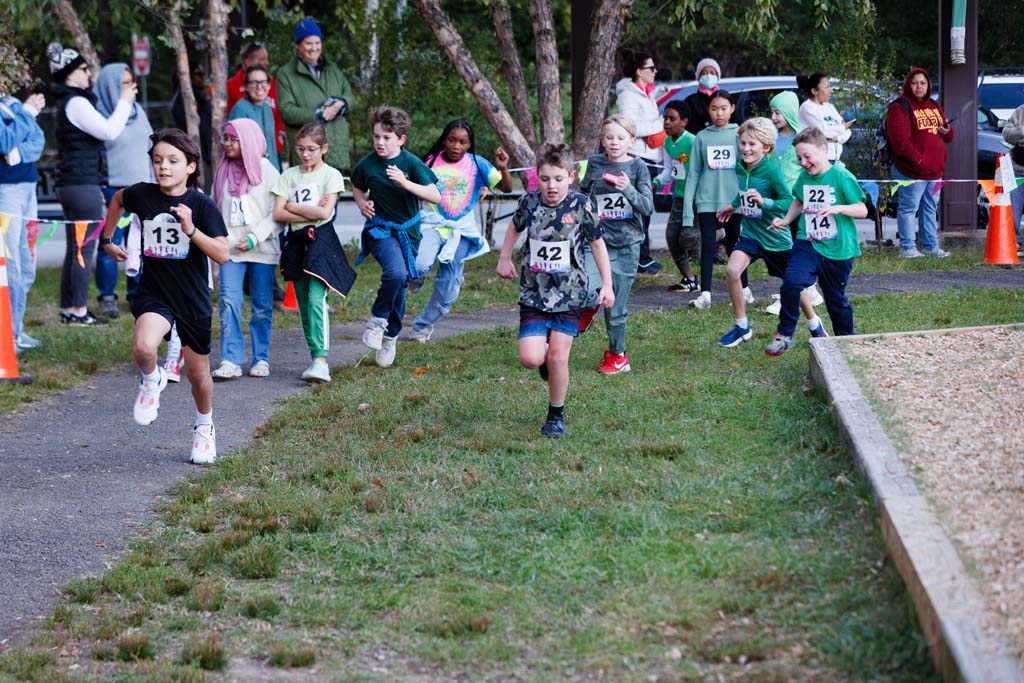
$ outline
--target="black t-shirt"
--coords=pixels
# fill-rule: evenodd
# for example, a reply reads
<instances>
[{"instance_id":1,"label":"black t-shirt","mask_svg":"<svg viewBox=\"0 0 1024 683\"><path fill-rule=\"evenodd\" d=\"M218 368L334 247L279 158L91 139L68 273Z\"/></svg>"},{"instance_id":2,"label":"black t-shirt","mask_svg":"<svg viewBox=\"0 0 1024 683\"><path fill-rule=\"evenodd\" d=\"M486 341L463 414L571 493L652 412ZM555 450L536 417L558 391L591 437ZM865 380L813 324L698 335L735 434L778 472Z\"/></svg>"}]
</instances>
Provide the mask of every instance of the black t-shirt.
<instances>
[{"instance_id":1,"label":"black t-shirt","mask_svg":"<svg viewBox=\"0 0 1024 683\"><path fill-rule=\"evenodd\" d=\"M194 320L212 317L212 307L208 285L209 277L208 258L183 232L178 218L170 211L171 207L183 204L191 209L194 227L211 237L228 236L221 213L209 197L195 189L188 189L184 195L174 197L163 194L155 183L138 183L124 190L123 203L125 211L137 214L142 228L142 271L136 295L153 297L166 303L175 316Z\"/></svg>"}]
</instances>

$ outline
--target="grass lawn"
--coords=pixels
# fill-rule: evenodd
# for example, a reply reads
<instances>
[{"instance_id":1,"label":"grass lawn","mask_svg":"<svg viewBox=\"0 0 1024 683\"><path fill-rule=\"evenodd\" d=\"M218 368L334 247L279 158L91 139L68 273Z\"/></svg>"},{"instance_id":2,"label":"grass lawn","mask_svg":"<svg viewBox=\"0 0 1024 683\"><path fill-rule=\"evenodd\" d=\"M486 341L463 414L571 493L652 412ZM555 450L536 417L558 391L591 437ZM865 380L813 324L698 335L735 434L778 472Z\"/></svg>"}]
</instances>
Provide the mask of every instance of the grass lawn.
<instances>
[{"instance_id":1,"label":"grass lawn","mask_svg":"<svg viewBox=\"0 0 1024 683\"><path fill-rule=\"evenodd\" d=\"M144 539L105 575L75 581L32 645L0 654L0 680L140 681L257 680L402 681L932 681L929 661L903 585L886 559L870 496L837 434L829 409L809 387L805 326L798 347L777 360L763 355L775 318L754 313L755 339L734 349L717 348L716 339L732 324L726 307L631 316L629 347L633 373L609 378L593 372L605 342L600 322L574 348L567 419L572 435L557 442L539 438L547 390L536 374L517 367L513 330L481 332L423 346L404 342L395 368L335 367L334 382L288 399L257 434L253 445L179 486ZM855 299L858 330L867 332L1019 321L1024 292L958 291Z\"/></svg>"}]
</instances>

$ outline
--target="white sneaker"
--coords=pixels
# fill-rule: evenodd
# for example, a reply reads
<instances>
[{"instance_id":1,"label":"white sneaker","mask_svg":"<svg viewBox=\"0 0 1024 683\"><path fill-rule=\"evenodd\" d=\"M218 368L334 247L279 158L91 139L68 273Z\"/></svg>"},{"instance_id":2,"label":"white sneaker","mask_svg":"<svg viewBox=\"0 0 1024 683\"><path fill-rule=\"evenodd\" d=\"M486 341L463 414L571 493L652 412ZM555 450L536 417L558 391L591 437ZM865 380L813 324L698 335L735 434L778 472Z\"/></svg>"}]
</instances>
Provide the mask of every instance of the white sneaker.
<instances>
[{"instance_id":1,"label":"white sneaker","mask_svg":"<svg viewBox=\"0 0 1024 683\"><path fill-rule=\"evenodd\" d=\"M379 351L382 347L382 339L387 327L387 320L383 318L371 317L366 324L366 328L362 337L362 342L371 349Z\"/></svg>"},{"instance_id":2,"label":"white sneaker","mask_svg":"<svg viewBox=\"0 0 1024 683\"><path fill-rule=\"evenodd\" d=\"M384 336L382 340L382 348L376 354L375 358L377 366L384 367L390 367L394 362L396 355L397 338Z\"/></svg>"},{"instance_id":3,"label":"white sneaker","mask_svg":"<svg viewBox=\"0 0 1024 683\"><path fill-rule=\"evenodd\" d=\"M781 298L779 294L772 294L773 302L763 310L767 313L778 316L781 310Z\"/></svg>"},{"instance_id":4,"label":"white sneaker","mask_svg":"<svg viewBox=\"0 0 1024 683\"><path fill-rule=\"evenodd\" d=\"M751 291L749 287L746 287L742 289L744 300L746 304L752 304L755 302L755 298Z\"/></svg>"},{"instance_id":5,"label":"white sneaker","mask_svg":"<svg viewBox=\"0 0 1024 683\"><path fill-rule=\"evenodd\" d=\"M331 382L331 378L329 369L326 358L315 358L309 367L302 373L301 378L305 381L312 383L327 383Z\"/></svg>"},{"instance_id":6,"label":"white sneaker","mask_svg":"<svg viewBox=\"0 0 1024 683\"><path fill-rule=\"evenodd\" d=\"M901 250L900 255L902 258L911 259L916 258L920 258L924 255L915 247L905 250Z\"/></svg>"},{"instance_id":7,"label":"white sneaker","mask_svg":"<svg viewBox=\"0 0 1024 683\"><path fill-rule=\"evenodd\" d=\"M708 309L711 305L711 296L710 292L702 292L699 296L689 302L689 306L700 309Z\"/></svg>"},{"instance_id":8,"label":"white sneaker","mask_svg":"<svg viewBox=\"0 0 1024 683\"><path fill-rule=\"evenodd\" d=\"M183 351L180 351L175 358L168 357L163 364L163 368L169 382L179 383L181 379L181 371L183 364Z\"/></svg>"},{"instance_id":9,"label":"white sneaker","mask_svg":"<svg viewBox=\"0 0 1024 683\"><path fill-rule=\"evenodd\" d=\"M143 426L149 425L157 418L160 404L160 394L167 387L168 378L162 367L158 367L159 381L155 383L140 380L140 388L133 409L133 416L136 423Z\"/></svg>"},{"instance_id":10,"label":"white sneaker","mask_svg":"<svg viewBox=\"0 0 1024 683\"><path fill-rule=\"evenodd\" d=\"M214 380L225 380L240 377L242 373L241 367L229 361L223 360L217 369L213 370L211 374Z\"/></svg>"},{"instance_id":11,"label":"white sneaker","mask_svg":"<svg viewBox=\"0 0 1024 683\"><path fill-rule=\"evenodd\" d=\"M432 325L421 329L415 330L409 335L409 339L417 341L426 344L431 338L434 328Z\"/></svg>"},{"instance_id":12,"label":"white sneaker","mask_svg":"<svg viewBox=\"0 0 1024 683\"><path fill-rule=\"evenodd\" d=\"M936 246L936 249L928 251L923 252L924 255L939 258L946 258L950 256L950 253Z\"/></svg>"},{"instance_id":13,"label":"white sneaker","mask_svg":"<svg viewBox=\"0 0 1024 683\"><path fill-rule=\"evenodd\" d=\"M264 360L261 360L252 365L248 373L250 377L261 378L268 377L270 374L270 367L268 362Z\"/></svg>"},{"instance_id":14,"label":"white sneaker","mask_svg":"<svg viewBox=\"0 0 1024 683\"><path fill-rule=\"evenodd\" d=\"M810 306L815 307L824 303L824 299L822 295L815 285L812 284L804 290L808 295Z\"/></svg>"},{"instance_id":15,"label":"white sneaker","mask_svg":"<svg viewBox=\"0 0 1024 683\"><path fill-rule=\"evenodd\" d=\"M209 425L198 425L193 427L193 444L189 461L194 464L212 464L216 459L215 430L213 424Z\"/></svg>"}]
</instances>

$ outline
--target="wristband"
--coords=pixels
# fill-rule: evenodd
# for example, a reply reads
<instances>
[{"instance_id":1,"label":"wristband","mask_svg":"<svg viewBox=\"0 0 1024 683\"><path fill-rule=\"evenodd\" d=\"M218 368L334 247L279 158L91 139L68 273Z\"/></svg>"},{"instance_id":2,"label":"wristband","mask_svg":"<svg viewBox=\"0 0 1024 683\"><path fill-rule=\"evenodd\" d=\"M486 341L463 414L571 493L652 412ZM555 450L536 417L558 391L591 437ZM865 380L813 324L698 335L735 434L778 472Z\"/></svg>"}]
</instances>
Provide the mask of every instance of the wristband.
<instances>
[{"instance_id":1,"label":"wristband","mask_svg":"<svg viewBox=\"0 0 1024 683\"><path fill-rule=\"evenodd\" d=\"M247 235L246 240L247 246L249 250L253 250L256 246L255 241L252 236L253 235Z\"/></svg>"},{"instance_id":2,"label":"wristband","mask_svg":"<svg viewBox=\"0 0 1024 683\"><path fill-rule=\"evenodd\" d=\"M191 240L193 236L196 232L196 228L195 227L191 233L184 232L184 229L182 230L186 236L187 237Z\"/></svg>"},{"instance_id":3,"label":"wristband","mask_svg":"<svg viewBox=\"0 0 1024 683\"><path fill-rule=\"evenodd\" d=\"M112 238L106 237L101 236L99 240L100 246L105 246L112 243Z\"/></svg>"}]
</instances>

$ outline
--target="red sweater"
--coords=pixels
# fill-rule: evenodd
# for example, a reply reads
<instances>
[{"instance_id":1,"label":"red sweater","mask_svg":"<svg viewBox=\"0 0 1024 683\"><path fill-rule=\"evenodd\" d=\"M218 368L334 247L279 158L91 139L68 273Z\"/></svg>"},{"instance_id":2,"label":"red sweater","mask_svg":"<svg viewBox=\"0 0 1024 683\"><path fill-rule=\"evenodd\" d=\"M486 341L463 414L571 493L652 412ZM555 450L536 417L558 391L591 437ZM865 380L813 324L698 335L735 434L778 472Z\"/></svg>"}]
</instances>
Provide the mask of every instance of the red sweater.
<instances>
[{"instance_id":1,"label":"red sweater","mask_svg":"<svg viewBox=\"0 0 1024 683\"><path fill-rule=\"evenodd\" d=\"M930 98L931 83L929 78L928 94L922 99L915 98L910 88L910 79L919 72L928 77L927 71L916 67L909 72L901 97L904 102L896 101L890 104L886 118L887 135L892 151L894 164L899 171L910 178L926 180L940 179L943 175L947 157L946 144L953 140L954 134L951 126L944 137L937 129L945 124L946 118L939 104Z\"/></svg>"},{"instance_id":2,"label":"red sweater","mask_svg":"<svg viewBox=\"0 0 1024 683\"><path fill-rule=\"evenodd\" d=\"M235 103L244 97L245 91L245 70L240 68L233 77L227 81L227 114L229 115ZM268 102L273 110L275 135L277 151L281 152L283 145L281 139L285 129L277 106L276 89L276 79L271 78L268 94Z\"/></svg>"}]
</instances>

